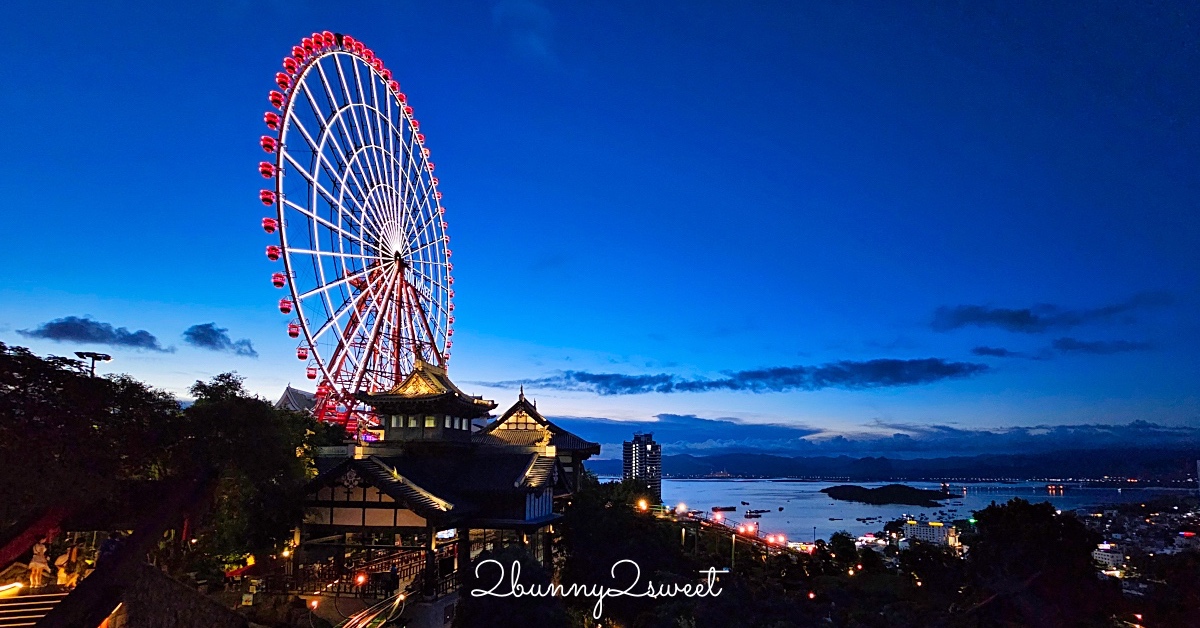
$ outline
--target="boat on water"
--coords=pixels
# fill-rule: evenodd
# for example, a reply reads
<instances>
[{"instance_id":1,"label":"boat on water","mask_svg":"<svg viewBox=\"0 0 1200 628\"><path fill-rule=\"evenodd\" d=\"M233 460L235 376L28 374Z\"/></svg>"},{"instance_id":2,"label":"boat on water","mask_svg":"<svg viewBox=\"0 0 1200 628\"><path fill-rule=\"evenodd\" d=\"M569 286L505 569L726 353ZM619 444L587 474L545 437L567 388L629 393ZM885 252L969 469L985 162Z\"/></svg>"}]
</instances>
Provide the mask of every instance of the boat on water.
<instances>
[{"instance_id":1,"label":"boat on water","mask_svg":"<svg viewBox=\"0 0 1200 628\"><path fill-rule=\"evenodd\" d=\"M834 518L832 517L828 519L831 521L840 521L843 519L839 518Z\"/></svg>"}]
</instances>

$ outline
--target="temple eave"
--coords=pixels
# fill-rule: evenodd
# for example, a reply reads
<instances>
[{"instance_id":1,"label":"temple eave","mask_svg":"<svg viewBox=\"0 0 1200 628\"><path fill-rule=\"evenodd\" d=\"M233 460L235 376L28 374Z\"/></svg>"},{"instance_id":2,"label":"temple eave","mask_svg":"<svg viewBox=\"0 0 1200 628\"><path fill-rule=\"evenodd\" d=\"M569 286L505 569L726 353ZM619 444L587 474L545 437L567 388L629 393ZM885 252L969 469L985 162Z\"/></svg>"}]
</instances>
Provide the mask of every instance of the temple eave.
<instances>
[{"instance_id":1,"label":"temple eave","mask_svg":"<svg viewBox=\"0 0 1200 628\"><path fill-rule=\"evenodd\" d=\"M472 398L464 398L449 392L438 395L420 396L411 396L388 393L360 393L356 397L361 401L373 407L378 414L402 414L430 412L448 414L465 418L485 418L497 405L493 402Z\"/></svg>"}]
</instances>

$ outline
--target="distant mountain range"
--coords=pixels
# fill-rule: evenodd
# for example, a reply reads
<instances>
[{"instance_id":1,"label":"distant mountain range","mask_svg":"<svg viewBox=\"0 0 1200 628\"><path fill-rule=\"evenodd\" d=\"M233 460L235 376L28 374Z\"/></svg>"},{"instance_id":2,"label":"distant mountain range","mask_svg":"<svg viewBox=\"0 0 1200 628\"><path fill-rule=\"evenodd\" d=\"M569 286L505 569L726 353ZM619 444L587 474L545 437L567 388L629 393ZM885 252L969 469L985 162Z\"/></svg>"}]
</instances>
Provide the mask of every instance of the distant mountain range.
<instances>
[{"instance_id":1,"label":"distant mountain range","mask_svg":"<svg viewBox=\"0 0 1200 628\"><path fill-rule=\"evenodd\" d=\"M664 477L701 477L728 474L734 477L829 478L865 481L938 479L947 478L1009 479L1020 480L1038 478L1135 478L1141 480L1184 480L1195 475L1200 449L1189 448L1176 450L1152 449L1063 450L1058 452L1029 454L1003 454L915 459L891 459L884 457L792 457L770 454L740 453L709 456L671 455L662 457ZM588 469L600 475L621 475L621 460L596 460L587 462Z\"/></svg>"}]
</instances>

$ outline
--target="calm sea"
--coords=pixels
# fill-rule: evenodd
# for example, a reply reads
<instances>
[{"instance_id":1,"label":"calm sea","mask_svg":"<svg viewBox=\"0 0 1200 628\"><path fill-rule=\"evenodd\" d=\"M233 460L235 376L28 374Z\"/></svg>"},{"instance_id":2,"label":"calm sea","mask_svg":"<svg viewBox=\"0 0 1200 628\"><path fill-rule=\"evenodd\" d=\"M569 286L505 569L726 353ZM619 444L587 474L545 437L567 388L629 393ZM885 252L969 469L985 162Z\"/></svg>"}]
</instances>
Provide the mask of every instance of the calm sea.
<instances>
[{"instance_id":1,"label":"calm sea","mask_svg":"<svg viewBox=\"0 0 1200 628\"><path fill-rule=\"evenodd\" d=\"M695 479L697 480L663 480L663 500L668 505L686 504L687 508L711 512L712 506L738 506L736 513L725 513L731 522L741 522L746 509L767 510L757 521L763 534L783 532L791 541L812 541L814 537L828 539L833 532L844 530L855 536L881 531L885 522L903 517L925 518L931 520L965 519L993 502L1002 503L1016 496L1032 502L1050 501L1058 509L1066 510L1109 503L1138 502L1153 496L1178 492L1178 489L1133 489L1067 488L1061 493L1051 494L1044 483L966 484L952 484L951 492L958 496L935 508L900 505L880 506L833 500L819 491L844 482L803 482L784 480ZM909 486L937 491L941 484L928 482L904 482ZM869 487L882 486L889 483L857 483Z\"/></svg>"}]
</instances>

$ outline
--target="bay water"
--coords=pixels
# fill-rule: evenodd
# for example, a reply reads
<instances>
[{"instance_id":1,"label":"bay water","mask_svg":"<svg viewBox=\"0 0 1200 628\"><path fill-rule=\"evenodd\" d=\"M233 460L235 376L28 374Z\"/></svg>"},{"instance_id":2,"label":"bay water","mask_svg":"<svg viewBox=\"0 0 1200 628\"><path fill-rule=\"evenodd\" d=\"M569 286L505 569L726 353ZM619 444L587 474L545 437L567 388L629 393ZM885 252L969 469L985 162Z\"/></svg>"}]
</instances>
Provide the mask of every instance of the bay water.
<instances>
[{"instance_id":1,"label":"bay water","mask_svg":"<svg viewBox=\"0 0 1200 628\"><path fill-rule=\"evenodd\" d=\"M936 507L901 505L873 505L834 500L820 490L846 482L831 482L760 479L723 479L665 479L662 483L663 500L669 507L683 503L687 509L703 510L711 516L713 506L737 506L737 512L723 513L728 522L735 524L757 522L762 535L783 533L792 541L811 542L814 538L827 539L836 531L844 530L856 537L869 532L881 532L885 522L902 518L926 519L932 521L948 521L971 518L973 512L985 508L993 502L1003 503L1016 496L1034 503L1047 501L1064 511L1104 504L1138 502L1159 495L1175 493L1180 489L1138 488L1085 488L1069 484L1061 491L1049 491L1046 483L951 483L950 492L955 496ZM942 486L936 482L904 482L907 486L938 491ZM747 509L765 510L758 519L743 519ZM890 482L856 483L871 489Z\"/></svg>"}]
</instances>

